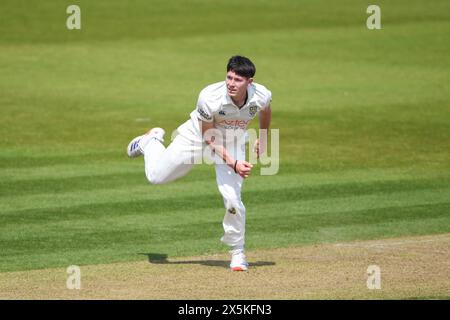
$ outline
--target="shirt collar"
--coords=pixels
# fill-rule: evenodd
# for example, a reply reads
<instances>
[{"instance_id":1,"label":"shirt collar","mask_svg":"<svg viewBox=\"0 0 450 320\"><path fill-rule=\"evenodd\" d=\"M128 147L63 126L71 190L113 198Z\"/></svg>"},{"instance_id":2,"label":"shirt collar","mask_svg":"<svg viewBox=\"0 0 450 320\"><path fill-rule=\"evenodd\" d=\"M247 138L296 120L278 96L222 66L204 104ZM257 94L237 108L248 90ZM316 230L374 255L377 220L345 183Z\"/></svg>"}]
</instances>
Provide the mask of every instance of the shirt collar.
<instances>
[{"instance_id":1,"label":"shirt collar","mask_svg":"<svg viewBox=\"0 0 450 320\"><path fill-rule=\"evenodd\" d=\"M246 104L244 106L249 104L256 90L254 85L252 84L250 84L247 89L247 93L248 95ZM223 98L223 104L231 105L235 105L228 93L226 86L225 87L225 94Z\"/></svg>"}]
</instances>

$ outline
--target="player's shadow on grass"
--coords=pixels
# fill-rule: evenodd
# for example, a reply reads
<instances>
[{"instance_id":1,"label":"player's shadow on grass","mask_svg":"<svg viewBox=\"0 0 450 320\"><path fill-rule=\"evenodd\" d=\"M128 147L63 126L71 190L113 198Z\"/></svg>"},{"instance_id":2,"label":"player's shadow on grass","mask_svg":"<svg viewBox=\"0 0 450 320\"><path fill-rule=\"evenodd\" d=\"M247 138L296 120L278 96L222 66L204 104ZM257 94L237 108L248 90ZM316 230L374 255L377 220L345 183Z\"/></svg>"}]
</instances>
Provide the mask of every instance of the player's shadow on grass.
<instances>
[{"instance_id":1,"label":"player's shadow on grass","mask_svg":"<svg viewBox=\"0 0 450 320\"><path fill-rule=\"evenodd\" d=\"M156 264L196 264L208 266L218 267L229 268L230 260L191 260L167 261L167 254L151 253L141 254L147 256L149 263ZM256 262L249 262L249 267L272 266L276 264L274 262L266 261L258 261Z\"/></svg>"}]
</instances>

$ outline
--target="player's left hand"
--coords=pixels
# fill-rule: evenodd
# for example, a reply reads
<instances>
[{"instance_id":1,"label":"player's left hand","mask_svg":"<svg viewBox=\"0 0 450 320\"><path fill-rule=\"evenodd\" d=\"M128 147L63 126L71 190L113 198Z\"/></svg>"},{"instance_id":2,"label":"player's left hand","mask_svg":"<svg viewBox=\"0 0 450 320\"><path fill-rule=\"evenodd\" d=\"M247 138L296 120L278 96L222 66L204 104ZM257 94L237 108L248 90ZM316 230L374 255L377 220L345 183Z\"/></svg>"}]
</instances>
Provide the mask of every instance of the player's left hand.
<instances>
[{"instance_id":1,"label":"player's left hand","mask_svg":"<svg viewBox=\"0 0 450 320\"><path fill-rule=\"evenodd\" d=\"M252 164L248 162L243 160L240 160L236 162L236 173L237 173L243 178L248 178L251 172L253 166Z\"/></svg>"}]
</instances>

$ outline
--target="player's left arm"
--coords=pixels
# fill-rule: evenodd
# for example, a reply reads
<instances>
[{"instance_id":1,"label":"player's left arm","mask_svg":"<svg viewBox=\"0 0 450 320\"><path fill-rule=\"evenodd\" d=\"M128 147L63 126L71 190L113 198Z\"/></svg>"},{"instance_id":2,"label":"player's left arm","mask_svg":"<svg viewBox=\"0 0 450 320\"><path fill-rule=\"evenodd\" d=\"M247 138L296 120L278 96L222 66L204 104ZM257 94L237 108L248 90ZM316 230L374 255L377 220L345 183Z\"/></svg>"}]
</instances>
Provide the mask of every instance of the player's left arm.
<instances>
[{"instance_id":1,"label":"player's left arm","mask_svg":"<svg viewBox=\"0 0 450 320\"><path fill-rule=\"evenodd\" d=\"M245 160L237 160L232 157L225 147L220 133L217 137L214 131L215 129L214 122L206 122L199 119L199 125L201 128L202 135L206 144L208 144L211 148L218 156L224 160L226 164L242 177L245 178L249 177L253 165Z\"/></svg>"},{"instance_id":2,"label":"player's left arm","mask_svg":"<svg viewBox=\"0 0 450 320\"><path fill-rule=\"evenodd\" d=\"M256 153L258 158L260 157L259 156L265 152L267 144L267 136L268 130L270 126L272 115L271 107L270 104L265 108L260 110L259 115L259 137L260 138L255 141L254 150Z\"/></svg>"}]
</instances>

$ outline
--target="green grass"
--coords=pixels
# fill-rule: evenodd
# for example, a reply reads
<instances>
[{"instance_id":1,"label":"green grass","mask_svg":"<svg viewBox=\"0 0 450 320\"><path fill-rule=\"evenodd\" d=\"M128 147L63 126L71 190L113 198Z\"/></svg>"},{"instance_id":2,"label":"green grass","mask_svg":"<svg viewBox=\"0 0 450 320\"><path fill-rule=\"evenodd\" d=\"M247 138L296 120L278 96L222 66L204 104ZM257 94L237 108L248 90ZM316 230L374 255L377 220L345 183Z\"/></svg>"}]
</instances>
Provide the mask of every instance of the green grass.
<instances>
[{"instance_id":1,"label":"green grass","mask_svg":"<svg viewBox=\"0 0 450 320\"><path fill-rule=\"evenodd\" d=\"M148 253L163 253L173 256L219 252L227 249L218 241L222 233L223 204L218 192L212 166L199 166L183 179L165 186L150 186L144 178L142 159L130 160L125 157L125 148L130 139L155 125L164 127L169 133L186 120L193 109L199 92L205 85L224 79L226 59L238 53L250 56L257 66L256 80L273 91L273 128L280 128L280 170L277 176L258 176L259 166L244 185L243 196L247 211L247 246L251 249L450 232L450 33L450 4L447 0L434 1L432 7L425 1L378 1L382 11L382 30L370 31L365 28L367 1L227 1L84 1L6 1L0 7L0 272L8 271L146 259ZM80 4L82 14L82 31L68 31L65 27L65 8L72 3Z\"/></svg>"}]
</instances>

